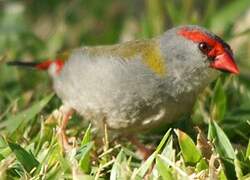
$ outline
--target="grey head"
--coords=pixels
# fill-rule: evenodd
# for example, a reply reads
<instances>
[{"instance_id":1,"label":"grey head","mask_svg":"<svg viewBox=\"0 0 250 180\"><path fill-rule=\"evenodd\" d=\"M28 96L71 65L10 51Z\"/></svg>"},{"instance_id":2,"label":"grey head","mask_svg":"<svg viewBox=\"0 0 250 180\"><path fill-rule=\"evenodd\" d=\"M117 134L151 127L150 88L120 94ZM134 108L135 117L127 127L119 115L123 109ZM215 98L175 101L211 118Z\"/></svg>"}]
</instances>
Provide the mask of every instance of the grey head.
<instances>
[{"instance_id":1,"label":"grey head","mask_svg":"<svg viewBox=\"0 0 250 180\"><path fill-rule=\"evenodd\" d=\"M160 48L166 62L168 76L172 78L173 86L177 88L177 92L182 91L191 91L197 87L197 90L201 90L217 77L221 71L226 71L232 73L238 73L238 69L234 62L233 55L232 51L229 45L227 44L220 38L206 29L199 26L193 25L186 25L174 28L167 31L159 38L160 44Z\"/></svg>"}]
</instances>

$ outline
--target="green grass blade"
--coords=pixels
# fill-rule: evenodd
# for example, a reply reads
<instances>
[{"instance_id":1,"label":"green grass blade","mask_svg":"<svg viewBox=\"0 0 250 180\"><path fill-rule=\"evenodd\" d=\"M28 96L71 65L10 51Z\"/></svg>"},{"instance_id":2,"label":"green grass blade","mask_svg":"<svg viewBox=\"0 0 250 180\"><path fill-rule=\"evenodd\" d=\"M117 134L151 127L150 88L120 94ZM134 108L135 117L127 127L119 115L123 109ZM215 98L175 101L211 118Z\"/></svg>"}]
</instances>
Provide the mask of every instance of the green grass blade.
<instances>
[{"instance_id":1,"label":"green grass blade","mask_svg":"<svg viewBox=\"0 0 250 180\"><path fill-rule=\"evenodd\" d=\"M54 95L55 94L50 94L52 95L47 96L43 99L41 101L37 102L34 104L29 108L15 115L12 115L2 123L6 128L9 133L11 133L15 132L20 125L24 123L27 123L39 113L48 103Z\"/></svg>"},{"instance_id":2,"label":"green grass blade","mask_svg":"<svg viewBox=\"0 0 250 180\"><path fill-rule=\"evenodd\" d=\"M0 155L0 162L4 159L6 158L1 154Z\"/></svg>"},{"instance_id":3,"label":"green grass blade","mask_svg":"<svg viewBox=\"0 0 250 180\"><path fill-rule=\"evenodd\" d=\"M223 88L222 83L220 79L218 79L215 86L213 93L213 95L211 105L211 115L213 120L219 121L223 119L226 111L226 96Z\"/></svg>"},{"instance_id":4,"label":"green grass blade","mask_svg":"<svg viewBox=\"0 0 250 180\"><path fill-rule=\"evenodd\" d=\"M168 139L169 139L170 134L172 130L171 127L165 134L161 141L160 142L156 149L156 150L158 154L159 150L160 152L166 142L167 140Z\"/></svg>"},{"instance_id":5,"label":"green grass blade","mask_svg":"<svg viewBox=\"0 0 250 180\"><path fill-rule=\"evenodd\" d=\"M201 159L197 164L196 166L196 170L199 172L203 170L208 169L208 165L205 159Z\"/></svg>"},{"instance_id":6,"label":"green grass blade","mask_svg":"<svg viewBox=\"0 0 250 180\"><path fill-rule=\"evenodd\" d=\"M15 154L17 159L23 166L27 172L29 172L35 168L39 166L39 163L32 154L28 152L23 148L19 145L14 143L8 142L8 144L13 153Z\"/></svg>"},{"instance_id":7,"label":"green grass blade","mask_svg":"<svg viewBox=\"0 0 250 180\"><path fill-rule=\"evenodd\" d=\"M147 160L143 163L137 171L136 174L137 175L140 177L144 177L149 169L152 165L154 161L157 154L156 150L154 153L149 156Z\"/></svg>"},{"instance_id":8,"label":"green grass blade","mask_svg":"<svg viewBox=\"0 0 250 180\"><path fill-rule=\"evenodd\" d=\"M176 133L178 137L178 141L180 146L183 157L185 162L189 164L195 164L200 160L202 156L200 151L199 151L195 145L195 144L191 138L185 133L179 130L176 130Z\"/></svg>"},{"instance_id":9,"label":"green grass blade","mask_svg":"<svg viewBox=\"0 0 250 180\"><path fill-rule=\"evenodd\" d=\"M87 129L82 140L81 145L82 146L90 142L91 140L91 124L90 124Z\"/></svg>"},{"instance_id":10,"label":"green grass blade","mask_svg":"<svg viewBox=\"0 0 250 180\"><path fill-rule=\"evenodd\" d=\"M182 176L182 179L188 179L188 174L177 165L173 162L167 158L161 155L156 155L161 159L162 159L164 163L170 166L174 169L175 169L177 173L181 176Z\"/></svg>"},{"instance_id":11,"label":"green grass blade","mask_svg":"<svg viewBox=\"0 0 250 180\"><path fill-rule=\"evenodd\" d=\"M246 152L246 159L247 157L250 161L250 138L249 140Z\"/></svg>"},{"instance_id":12,"label":"green grass blade","mask_svg":"<svg viewBox=\"0 0 250 180\"><path fill-rule=\"evenodd\" d=\"M238 179L242 179L243 175L242 169L241 168L241 164L240 160L236 157L234 161L234 163L236 175Z\"/></svg>"},{"instance_id":13,"label":"green grass blade","mask_svg":"<svg viewBox=\"0 0 250 180\"><path fill-rule=\"evenodd\" d=\"M159 173L163 180L174 180L173 176L171 172L171 169L167 166L169 165L165 163L162 159L157 156L156 159L156 167Z\"/></svg>"},{"instance_id":14,"label":"green grass blade","mask_svg":"<svg viewBox=\"0 0 250 180\"><path fill-rule=\"evenodd\" d=\"M236 157L234 151L234 150L229 140L226 135L223 131L214 120L209 123L209 130L208 137L210 141L214 143L216 151L217 151L221 158L225 168L226 177L231 179L231 178L235 179L236 178L236 174L235 169L233 162Z\"/></svg>"},{"instance_id":15,"label":"green grass blade","mask_svg":"<svg viewBox=\"0 0 250 180\"><path fill-rule=\"evenodd\" d=\"M87 174L90 173L91 168L90 163L90 152L94 144L93 142L90 142L86 144L80 147L80 148L76 155L76 159L78 159L78 157L80 157L79 164L80 167L83 172Z\"/></svg>"},{"instance_id":16,"label":"green grass blade","mask_svg":"<svg viewBox=\"0 0 250 180\"><path fill-rule=\"evenodd\" d=\"M171 161L175 161L176 157L175 156L175 151L173 147L173 139L172 134L168 139L168 141L167 141L165 146L162 151L161 154L162 155L167 158L171 160Z\"/></svg>"},{"instance_id":17,"label":"green grass blade","mask_svg":"<svg viewBox=\"0 0 250 180\"><path fill-rule=\"evenodd\" d=\"M162 149L164 145L169 137L170 133L172 129L169 129L164 136L157 147L154 153L143 163L137 171L137 173L140 177L144 177L146 173L152 165L154 161L156 156Z\"/></svg>"},{"instance_id":18,"label":"green grass blade","mask_svg":"<svg viewBox=\"0 0 250 180\"><path fill-rule=\"evenodd\" d=\"M122 169L120 168L123 161L126 160L125 154L124 153L122 149L117 156L115 161L112 167L110 175L110 180L118 180L119 178L120 176L121 178Z\"/></svg>"},{"instance_id":19,"label":"green grass blade","mask_svg":"<svg viewBox=\"0 0 250 180\"><path fill-rule=\"evenodd\" d=\"M214 142L215 146L216 149L220 156L230 159L235 159L235 155L234 150L229 140L226 135L223 131L218 125L215 121L211 121L209 125L209 137L208 137L210 141Z\"/></svg>"},{"instance_id":20,"label":"green grass blade","mask_svg":"<svg viewBox=\"0 0 250 180\"><path fill-rule=\"evenodd\" d=\"M222 32L235 22L238 17L243 14L246 10L250 8L250 5L249 0L235 0L237 1L232 1L223 5L221 10L218 9L214 15L214 16L211 17L211 29L217 32Z\"/></svg>"}]
</instances>

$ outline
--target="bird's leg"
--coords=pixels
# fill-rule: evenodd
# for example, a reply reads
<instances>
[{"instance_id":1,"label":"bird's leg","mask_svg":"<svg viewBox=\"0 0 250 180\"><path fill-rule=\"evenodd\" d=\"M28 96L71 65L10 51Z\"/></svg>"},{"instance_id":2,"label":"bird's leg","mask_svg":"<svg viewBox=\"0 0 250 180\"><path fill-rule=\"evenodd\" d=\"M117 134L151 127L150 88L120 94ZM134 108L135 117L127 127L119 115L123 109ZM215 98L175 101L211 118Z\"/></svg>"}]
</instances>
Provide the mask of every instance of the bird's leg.
<instances>
[{"instance_id":1,"label":"bird's leg","mask_svg":"<svg viewBox=\"0 0 250 180\"><path fill-rule=\"evenodd\" d=\"M142 156L143 160L145 160L153 153L153 149L147 147L143 144L141 143L137 137L132 135L133 136L128 136L128 138L133 145L135 145L138 149L140 155Z\"/></svg>"},{"instance_id":2,"label":"bird's leg","mask_svg":"<svg viewBox=\"0 0 250 180\"><path fill-rule=\"evenodd\" d=\"M59 141L64 151L65 150L66 150L70 148L70 145L68 143L68 139L66 133L65 133L68 122L71 118L71 117L74 112L75 111L71 108L66 106L61 106L59 110L62 115L62 118L61 116L59 124L58 135Z\"/></svg>"}]
</instances>

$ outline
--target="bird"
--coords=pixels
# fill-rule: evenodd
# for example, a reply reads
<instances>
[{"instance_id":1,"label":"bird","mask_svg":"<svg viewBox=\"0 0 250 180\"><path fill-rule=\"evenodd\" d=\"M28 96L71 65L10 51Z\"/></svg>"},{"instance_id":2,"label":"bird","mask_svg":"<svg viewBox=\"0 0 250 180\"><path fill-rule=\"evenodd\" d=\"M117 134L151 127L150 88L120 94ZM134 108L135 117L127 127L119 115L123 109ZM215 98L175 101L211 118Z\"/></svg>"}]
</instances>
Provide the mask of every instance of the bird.
<instances>
[{"instance_id":1,"label":"bird","mask_svg":"<svg viewBox=\"0 0 250 180\"><path fill-rule=\"evenodd\" d=\"M204 28L197 25L182 25L170 29L161 35L148 39L134 40L112 45L86 46L74 49L69 52L60 55L56 58L52 60L50 59L39 62L34 62L12 61L7 64L17 66L30 67L48 72L53 82L53 88L58 97L62 100L63 107L60 108L64 115L63 122L61 128L62 139L66 140L65 130L71 115L75 111L93 124L97 128L102 129L104 123L110 131L127 135L136 134L160 127L164 124L176 121L182 117L191 113L194 104L199 94L213 81L218 77L221 72L226 72L234 74L239 74L239 70L236 64L232 50L229 45L216 35Z\"/></svg>"}]
</instances>

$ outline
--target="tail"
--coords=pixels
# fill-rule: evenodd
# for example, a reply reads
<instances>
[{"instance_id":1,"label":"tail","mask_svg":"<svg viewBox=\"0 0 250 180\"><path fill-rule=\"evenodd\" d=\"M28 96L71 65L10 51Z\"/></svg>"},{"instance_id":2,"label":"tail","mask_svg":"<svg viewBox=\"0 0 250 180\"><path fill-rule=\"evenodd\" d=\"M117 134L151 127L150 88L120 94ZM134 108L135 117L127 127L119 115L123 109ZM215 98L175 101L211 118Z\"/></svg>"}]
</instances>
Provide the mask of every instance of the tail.
<instances>
[{"instance_id":1,"label":"tail","mask_svg":"<svg viewBox=\"0 0 250 180\"><path fill-rule=\"evenodd\" d=\"M27 68L31 68L39 70L48 70L51 65L54 64L55 64L56 68L56 71L59 72L62 68L64 64L64 62L62 60L58 59L53 61L52 60L48 60L41 62L30 62L16 61L8 62L7 65L11 66L15 66Z\"/></svg>"},{"instance_id":2,"label":"tail","mask_svg":"<svg viewBox=\"0 0 250 180\"><path fill-rule=\"evenodd\" d=\"M49 68L53 61L47 60L48 61L40 62L30 62L16 61L8 62L7 65L11 66L15 66L28 68L32 68L40 70L47 70Z\"/></svg>"},{"instance_id":3,"label":"tail","mask_svg":"<svg viewBox=\"0 0 250 180\"><path fill-rule=\"evenodd\" d=\"M11 62L7 62L7 65L10 66L16 66L28 68L36 68L37 67L39 63L35 62L27 62L17 61L13 61Z\"/></svg>"}]
</instances>

